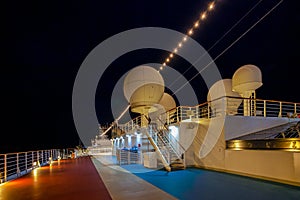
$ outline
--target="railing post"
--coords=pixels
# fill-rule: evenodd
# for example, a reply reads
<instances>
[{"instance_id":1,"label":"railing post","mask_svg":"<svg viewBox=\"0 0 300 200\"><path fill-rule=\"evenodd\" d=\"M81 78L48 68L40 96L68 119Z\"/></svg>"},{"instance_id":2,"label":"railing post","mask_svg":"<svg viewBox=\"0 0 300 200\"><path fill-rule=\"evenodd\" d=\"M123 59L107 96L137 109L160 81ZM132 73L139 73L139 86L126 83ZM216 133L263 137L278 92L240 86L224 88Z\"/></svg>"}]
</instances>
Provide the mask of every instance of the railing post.
<instances>
[{"instance_id":1,"label":"railing post","mask_svg":"<svg viewBox=\"0 0 300 200\"><path fill-rule=\"evenodd\" d=\"M4 182L8 181L7 180L7 154L5 154L4 157Z\"/></svg>"},{"instance_id":2,"label":"railing post","mask_svg":"<svg viewBox=\"0 0 300 200\"><path fill-rule=\"evenodd\" d=\"M44 159L43 163L47 163L49 155L49 154L48 150L44 150L44 151L43 155L44 153L43 157Z\"/></svg>"},{"instance_id":3,"label":"railing post","mask_svg":"<svg viewBox=\"0 0 300 200\"><path fill-rule=\"evenodd\" d=\"M263 110L264 114L263 112L264 117L268 116L266 114L266 100L263 101L264 105Z\"/></svg>"},{"instance_id":4,"label":"railing post","mask_svg":"<svg viewBox=\"0 0 300 200\"><path fill-rule=\"evenodd\" d=\"M282 102L279 102L279 113L278 117L282 117Z\"/></svg>"},{"instance_id":5,"label":"railing post","mask_svg":"<svg viewBox=\"0 0 300 200\"><path fill-rule=\"evenodd\" d=\"M27 152L25 152L25 168L27 174Z\"/></svg>"},{"instance_id":6,"label":"railing post","mask_svg":"<svg viewBox=\"0 0 300 200\"><path fill-rule=\"evenodd\" d=\"M19 166L19 153L16 153L16 173L18 177L19 175L19 171L20 173Z\"/></svg>"},{"instance_id":7,"label":"railing post","mask_svg":"<svg viewBox=\"0 0 300 200\"><path fill-rule=\"evenodd\" d=\"M207 105L207 114L208 120L210 117L210 107L208 103Z\"/></svg>"},{"instance_id":8,"label":"railing post","mask_svg":"<svg viewBox=\"0 0 300 200\"><path fill-rule=\"evenodd\" d=\"M36 162L38 166L39 164L39 151L36 151L37 157L37 161Z\"/></svg>"},{"instance_id":9,"label":"railing post","mask_svg":"<svg viewBox=\"0 0 300 200\"><path fill-rule=\"evenodd\" d=\"M31 158L32 162L31 166L33 166L31 168L35 167L34 166L34 152L33 151L31 152L32 156Z\"/></svg>"},{"instance_id":10,"label":"railing post","mask_svg":"<svg viewBox=\"0 0 300 200\"><path fill-rule=\"evenodd\" d=\"M297 105L298 104L294 103L294 114L297 114Z\"/></svg>"},{"instance_id":11,"label":"railing post","mask_svg":"<svg viewBox=\"0 0 300 200\"><path fill-rule=\"evenodd\" d=\"M182 121L183 116L182 115L182 110L183 110L181 106L180 109L180 121L178 122Z\"/></svg>"},{"instance_id":12,"label":"railing post","mask_svg":"<svg viewBox=\"0 0 300 200\"><path fill-rule=\"evenodd\" d=\"M41 165L43 165L45 159L44 156L44 152L45 151L41 150Z\"/></svg>"},{"instance_id":13,"label":"railing post","mask_svg":"<svg viewBox=\"0 0 300 200\"><path fill-rule=\"evenodd\" d=\"M45 160L45 164L46 163L49 161L50 155L50 150L49 149L46 151L47 153Z\"/></svg>"},{"instance_id":14,"label":"railing post","mask_svg":"<svg viewBox=\"0 0 300 200\"><path fill-rule=\"evenodd\" d=\"M176 107L176 122L179 122L179 107Z\"/></svg>"}]
</instances>

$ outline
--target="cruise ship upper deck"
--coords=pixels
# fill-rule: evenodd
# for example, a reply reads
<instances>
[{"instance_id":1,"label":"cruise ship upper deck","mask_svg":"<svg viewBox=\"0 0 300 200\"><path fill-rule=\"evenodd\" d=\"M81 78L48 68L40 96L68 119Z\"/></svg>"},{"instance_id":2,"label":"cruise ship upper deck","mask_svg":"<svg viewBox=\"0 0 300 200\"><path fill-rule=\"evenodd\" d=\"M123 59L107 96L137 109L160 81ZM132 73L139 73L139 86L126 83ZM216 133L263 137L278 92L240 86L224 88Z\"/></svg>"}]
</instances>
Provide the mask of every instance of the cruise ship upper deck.
<instances>
[{"instance_id":1,"label":"cruise ship upper deck","mask_svg":"<svg viewBox=\"0 0 300 200\"><path fill-rule=\"evenodd\" d=\"M134 200L145 199L196 199L200 198L205 199L218 199L222 198L239 199L273 199L298 199L300 192L299 187L231 174L195 168L190 168L183 170L168 172L161 169L151 171L138 164L121 166L109 157L85 156L80 157L56 160L51 163L34 169L27 174L15 179L11 180L0 185L0 200L46 200L50 199L65 200L80 200L85 199L92 200L96 199L107 200L111 199L122 200L130 199Z\"/></svg>"}]
</instances>

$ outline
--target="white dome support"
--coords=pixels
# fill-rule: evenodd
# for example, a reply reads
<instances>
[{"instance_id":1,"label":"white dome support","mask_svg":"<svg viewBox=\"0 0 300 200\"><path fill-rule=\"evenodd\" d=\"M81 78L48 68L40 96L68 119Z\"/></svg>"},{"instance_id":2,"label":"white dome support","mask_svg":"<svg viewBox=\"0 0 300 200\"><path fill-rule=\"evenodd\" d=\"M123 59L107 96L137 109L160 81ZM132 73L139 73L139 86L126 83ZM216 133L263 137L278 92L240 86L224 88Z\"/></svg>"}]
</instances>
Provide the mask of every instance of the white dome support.
<instances>
[{"instance_id":1,"label":"white dome support","mask_svg":"<svg viewBox=\"0 0 300 200\"><path fill-rule=\"evenodd\" d=\"M245 98L243 101L243 106L244 116L255 116L256 114L256 92L254 91L247 91L245 92L244 92L241 96Z\"/></svg>"}]
</instances>

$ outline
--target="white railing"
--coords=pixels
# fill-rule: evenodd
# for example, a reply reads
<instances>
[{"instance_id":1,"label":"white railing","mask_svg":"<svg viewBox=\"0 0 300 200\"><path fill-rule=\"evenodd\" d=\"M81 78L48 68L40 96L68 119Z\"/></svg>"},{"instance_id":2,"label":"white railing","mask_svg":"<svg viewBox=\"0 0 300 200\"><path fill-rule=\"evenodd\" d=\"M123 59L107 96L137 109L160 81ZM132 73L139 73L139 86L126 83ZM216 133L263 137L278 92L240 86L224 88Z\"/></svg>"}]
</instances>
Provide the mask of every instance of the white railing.
<instances>
[{"instance_id":1,"label":"white railing","mask_svg":"<svg viewBox=\"0 0 300 200\"><path fill-rule=\"evenodd\" d=\"M194 106L179 106L175 108L168 111L162 115L166 116L166 125L177 123L186 120L197 120L203 118L210 118L223 115L249 116L266 117L279 117L300 118L300 103L287 102L281 101L271 100L255 99L236 97L225 96L215 100ZM118 127L120 129L125 133L129 133L136 130L141 127L142 123L142 118L140 116L124 124L119 124Z\"/></svg>"},{"instance_id":2,"label":"white railing","mask_svg":"<svg viewBox=\"0 0 300 200\"><path fill-rule=\"evenodd\" d=\"M118 160L119 165L128 164L140 164L142 163L142 159L141 152L133 152L129 150L119 149L117 149L116 152L117 162Z\"/></svg>"},{"instance_id":3,"label":"white railing","mask_svg":"<svg viewBox=\"0 0 300 200\"><path fill-rule=\"evenodd\" d=\"M141 116L139 116L135 118L124 124L120 124L115 126L113 129L113 130L117 128L118 128L125 132L125 133L129 133L141 127L142 123L142 119Z\"/></svg>"},{"instance_id":4,"label":"white railing","mask_svg":"<svg viewBox=\"0 0 300 200\"><path fill-rule=\"evenodd\" d=\"M59 158L68 158L68 151L70 149L61 149L63 150L55 149L51 149L47 150L44 150L32 151L12 153L0 154L0 184L10 180L16 179L17 178L28 173L34 169L38 167L46 165Z\"/></svg>"},{"instance_id":5,"label":"white railing","mask_svg":"<svg viewBox=\"0 0 300 200\"><path fill-rule=\"evenodd\" d=\"M96 147L98 146L92 147L88 147L88 151L89 155L95 155L108 154L112 154L113 150L112 146L110 145L111 146L101 147Z\"/></svg>"},{"instance_id":6,"label":"white railing","mask_svg":"<svg viewBox=\"0 0 300 200\"><path fill-rule=\"evenodd\" d=\"M170 132L167 128L167 127L160 128L155 126L156 125L151 125L152 133L153 131L152 136L155 142L158 143L158 140L155 138L159 138L164 145L169 145L170 150L175 154L177 158L183 160L182 158L182 154L184 154L186 150L172 134L170 134ZM170 155L170 152L169 153ZM170 162L170 159L169 160Z\"/></svg>"}]
</instances>

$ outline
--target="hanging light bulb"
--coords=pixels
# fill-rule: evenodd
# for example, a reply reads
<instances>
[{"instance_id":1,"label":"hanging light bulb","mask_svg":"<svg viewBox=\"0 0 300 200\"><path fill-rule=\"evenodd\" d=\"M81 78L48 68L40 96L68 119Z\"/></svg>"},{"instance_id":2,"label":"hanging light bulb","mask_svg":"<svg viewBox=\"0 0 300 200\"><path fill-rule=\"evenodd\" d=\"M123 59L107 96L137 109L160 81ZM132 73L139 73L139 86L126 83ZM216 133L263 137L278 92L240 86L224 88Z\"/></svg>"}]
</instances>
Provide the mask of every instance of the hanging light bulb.
<instances>
[{"instance_id":1,"label":"hanging light bulb","mask_svg":"<svg viewBox=\"0 0 300 200\"><path fill-rule=\"evenodd\" d=\"M208 4L208 6L207 11L202 12L199 18L194 24L192 28L187 32L187 35L192 36L194 32L194 29L199 28L200 24L200 20L203 20L207 18L207 12L212 11L215 7L215 1L213 1ZM178 48L181 48L183 42L187 41L187 36L184 36L182 40L182 42L178 43L178 45L165 61L162 66L160 68L161 71L164 68L162 67L167 65L165 64L171 61L169 60L174 57L174 53L176 53L178 52Z\"/></svg>"},{"instance_id":2,"label":"hanging light bulb","mask_svg":"<svg viewBox=\"0 0 300 200\"><path fill-rule=\"evenodd\" d=\"M209 11L213 10L215 5L214 6L214 2L211 2L209 5L208 9Z\"/></svg>"},{"instance_id":3,"label":"hanging light bulb","mask_svg":"<svg viewBox=\"0 0 300 200\"><path fill-rule=\"evenodd\" d=\"M203 12L201 15L201 19L204 20L206 17L206 12Z\"/></svg>"}]
</instances>

